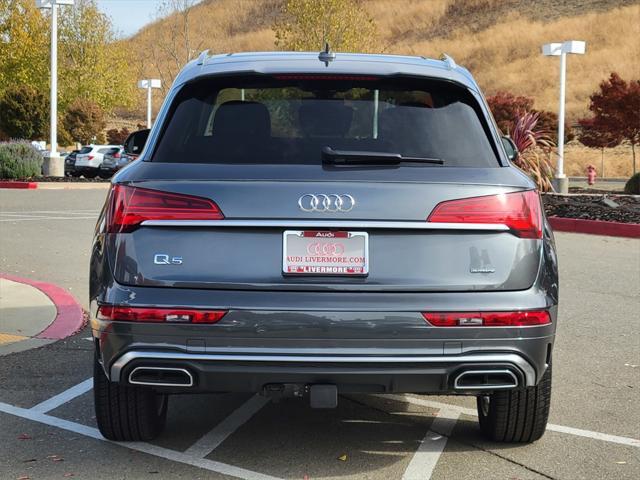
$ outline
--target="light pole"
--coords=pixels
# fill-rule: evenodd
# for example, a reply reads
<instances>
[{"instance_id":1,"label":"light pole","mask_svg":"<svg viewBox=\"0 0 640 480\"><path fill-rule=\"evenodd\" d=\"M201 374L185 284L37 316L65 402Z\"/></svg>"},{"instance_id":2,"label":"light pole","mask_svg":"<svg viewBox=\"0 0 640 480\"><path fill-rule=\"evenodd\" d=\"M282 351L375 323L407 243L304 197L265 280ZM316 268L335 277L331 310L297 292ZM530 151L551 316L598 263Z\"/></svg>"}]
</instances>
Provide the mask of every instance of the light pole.
<instances>
[{"instance_id":1,"label":"light pole","mask_svg":"<svg viewBox=\"0 0 640 480\"><path fill-rule=\"evenodd\" d=\"M157 79L147 79L138 81L138 87L142 89L147 89L147 128L151 129L152 123L152 119L151 121L152 113L152 109L151 94L153 88L161 88L161 80Z\"/></svg>"},{"instance_id":2,"label":"light pole","mask_svg":"<svg viewBox=\"0 0 640 480\"><path fill-rule=\"evenodd\" d=\"M560 86L558 124L558 155L556 171L554 182L555 189L560 193L568 193L568 180L564 172L564 136L565 114L566 63L566 54L585 54L586 42L572 40L559 43L551 43L543 45L542 50L543 55L548 56L560 56L560 79L559 77Z\"/></svg>"},{"instance_id":3,"label":"light pole","mask_svg":"<svg viewBox=\"0 0 640 480\"><path fill-rule=\"evenodd\" d=\"M50 150L48 158L45 158L44 167L44 175L63 177L64 175L64 167L57 151L57 12L59 5L73 5L75 0L36 0L37 7L41 9L51 9L51 45L50 60L51 64L50 81Z\"/></svg>"}]
</instances>

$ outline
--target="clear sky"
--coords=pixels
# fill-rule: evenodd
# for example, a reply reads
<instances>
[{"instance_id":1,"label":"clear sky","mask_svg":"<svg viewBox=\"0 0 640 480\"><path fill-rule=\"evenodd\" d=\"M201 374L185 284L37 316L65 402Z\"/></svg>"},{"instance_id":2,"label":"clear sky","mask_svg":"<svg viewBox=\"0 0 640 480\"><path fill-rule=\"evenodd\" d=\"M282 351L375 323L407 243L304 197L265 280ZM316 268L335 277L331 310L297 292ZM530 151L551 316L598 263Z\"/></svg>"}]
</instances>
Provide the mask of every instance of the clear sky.
<instances>
[{"instance_id":1,"label":"clear sky","mask_svg":"<svg viewBox=\"0 0 640 480\"><path fill-rule=\"evenodd\" d=\"M156 10L161 3L161 0L98 0L97 3L100 10L111 17L115 29L120 35L125 37L133 34L137 31L144 25L151 22L155 16Z\"/></svg>"}]
</instances>

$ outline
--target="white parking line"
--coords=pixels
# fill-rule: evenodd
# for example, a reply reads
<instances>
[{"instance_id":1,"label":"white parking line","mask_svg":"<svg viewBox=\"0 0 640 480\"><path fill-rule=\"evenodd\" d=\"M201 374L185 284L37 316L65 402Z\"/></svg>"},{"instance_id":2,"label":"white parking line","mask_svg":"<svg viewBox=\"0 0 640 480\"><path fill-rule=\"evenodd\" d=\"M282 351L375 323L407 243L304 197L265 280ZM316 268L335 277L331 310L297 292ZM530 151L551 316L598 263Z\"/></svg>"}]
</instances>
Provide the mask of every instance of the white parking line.
<instances>
[{"instance_id":1,"label":"white parking line","mask_svg":"<svg viewBox=\"0 0 640 480\"><path fill-rule=\"evenodd\" d=\"M7 218L22 217L47 218L53 215L64 216L68 215L77 216L88 216L94 214L96 215L100 212L83 212L61 211L55 212L49 212L37 213L30 212L20 213L0 212L0 217L9 217Z\"/></svg>"},{"instance_id":2,"label":"white parking line","mask_svg":"<svg viewBox=\"0 0 640 480\"><path fill-rule=\"evenodd\" d=\"M33 217L11 218L1 218L0 222L15 222L30 221L34 221L41 220L39 221L60 220L77 220L92 219L96 220L97 216L84 216L62 217L52 217Z\"/></svg>"},{"instance_id":3,"label":"white parking line","mask_svg":"<svg viewBox=\"0 0 640 480\"><path fill-rule=\"evenodd\" d=\"M54 417L46 414L0 402L0 412L6 413L23 418L59 428L116 445L169 460L197 467L218 473L246 480L281 480L276 477L263 474L224 463L191 456L172 450L141 442L111 442L105 439L97 429L74 422Z\"/></svg>"},{"instance_id":4,"label":"white parking line","mask_svg":"<svg viewBox=\"0 0 640 480\"><path fill-rule=\"evenodd\" d=\"M237 409L183 453L143 442L111 442L103 438L98 429L45 414L92 389L93 380L90 378L29 409L23 408L0 402L0 411L9 414L84 435L96 439L180 463L247 480L279 480L274 477L220 462L203 458L217 448L220 444L268 403L268 399L255 395ZM403 474L403 480L430 479L435 468L460 415L468 415L477 416L477 411L473 409L405 395L374 395L375 397L439 409L439 412ZM634 447L640 447L640 440L558 425L548 424L547 430Z\"/></svg>"},{"instance_id":5,"label":"white parking line","mask_svg":"<svg viewBox=\"0 0 640 480\"><path fill-rule=\"evenodd\" d=\"M547 424L547 430L588 438L639 448L640 448L640 439L618 436L592 431L585 430L571 427L553 424Z\"/></svg>"},{"instance_id":6,"label":"white parking line","mask_svg":"<svg viewBox=\"0 0 640 480\"><path fill-rule=\"evenodd\" d=\"M254 395L245 403L229 415L214 428L206 434L184 452L185 454L203 459L219 446L230 435L245 423L263 407L270 401L268 399L259 395Z\"/></svg>"},{"instance_id":7,"label":"white parking line","mask_svg":"<svg viewBox=\"0 0 640 480\"><path fill-rule=\"evenodd\" d=\"M41 413L46 413L56 408L87 392L93 388L93 378L90 378L50 398L31 408L30 411Z\"/></svg>"},{"instance_id":8,"label":"white parking line","mask_svg":"<svg viewBox=\"0 0 640 480\"><path fill-rule=\"evenodd\" d=\"M95 214L99 213L99 210L91 209L82 210L84 209L79 209L77 210L53 210L55 211L47 210L40 210L18 211L4 211L0 212L0 214L19 214L23 215L36 214L52 214L63 213L84 214L95 213Z\"/></svg>"},{"instance_id":9,"label":"white parking line","mask_svg":"<svg viewBox=\"0 0 640 480\"><path fill-rule=\"evenodd\" d=\"M457 410L451 409L441 409L434 419L430 429L426 434L420 445L412 458L403 475L402 480L421 480L430 479L439 459L454 428L460 414Z\"/></svg>"},{"instance_id":10,"label":"white parking line","mask_svg":"<svg viewBox=\"0 0 640 480\"><path fill-rule=\"evenodd\" d=\"M587 438L639 448L640 448L640 439L637 439L613 435L554 424L547 424L547 430ZM473 416L477 416L477 410L429 400L419 399L411 396L393 395L374 395L379 398L390 398L402 402L429 407L429 408L448 409L456 410L461 414Z\"/></svg>"}]
</instances>

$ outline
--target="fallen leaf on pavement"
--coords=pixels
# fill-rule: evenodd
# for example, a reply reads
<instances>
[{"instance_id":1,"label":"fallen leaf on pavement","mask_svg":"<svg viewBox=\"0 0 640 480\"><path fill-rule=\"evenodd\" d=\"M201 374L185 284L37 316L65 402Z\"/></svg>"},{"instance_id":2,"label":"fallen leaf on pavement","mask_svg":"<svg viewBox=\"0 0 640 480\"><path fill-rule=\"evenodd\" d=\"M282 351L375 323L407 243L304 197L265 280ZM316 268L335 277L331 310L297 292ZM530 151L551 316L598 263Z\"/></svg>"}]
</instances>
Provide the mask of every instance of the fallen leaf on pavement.
<instances>
[{"instance_id":1,"label":"fallen leaf on pavement","mask_svg":"<svg viewBox=\"0 0 640 480\"><path fill-rule=\"evenodd\" d=\"M344 454L340 456L339 455L338 460L344 461L347 461L347 454Z\"/></svg>"},{"instance_id":2,"label":"fallen leaf on pavement","mask_svg":"<svg viewBox=\"0 0 640 480\"><path fill-rule=\"evenodd\" d=\"M23 433L17 437L17 439L22 440L29 440L33 438L28 434L24 433Z\"/></svg>"}]
</instances>

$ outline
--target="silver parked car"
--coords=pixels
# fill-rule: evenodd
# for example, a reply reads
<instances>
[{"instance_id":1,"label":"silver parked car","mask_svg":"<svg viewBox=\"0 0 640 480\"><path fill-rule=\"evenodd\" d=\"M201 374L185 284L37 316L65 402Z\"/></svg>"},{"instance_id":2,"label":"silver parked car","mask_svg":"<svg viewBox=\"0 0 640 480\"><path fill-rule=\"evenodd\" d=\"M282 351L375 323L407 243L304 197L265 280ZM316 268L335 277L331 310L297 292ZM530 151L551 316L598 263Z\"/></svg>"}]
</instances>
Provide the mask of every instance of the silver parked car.
<instances>
[{"instance_id":1,"label":"silver parked car","mask_svg":"<svg viewBox=\"0 0 640 480\"><path fill-rule=\"evenodd\" d=\"M95 178L100 172L100 167L103 161L105 154L109 152L112 148L120 146L114 145L95 145L91 144L83 147L76 155L74 171L72 173L73 176L83 176L87 178Z\"/></svg>"},{"instance_id":2,"label":"silver parked car","mask_svg":"<svg viewBox=\"0 0 640 480\"><path fill-rule=\"evenodd\" d=\"M99 176L103 178L109 178L116 172L131 162L131 158L126 155L123 147L113 147L104 153L103 160L99 168Z\"/></svg>"},{"instance_id":3,"label":"silver parked car","mask_svg":"<svg viewBox=\"0 0 640 480\"><path fill-rule=\"evenodd\" d=\"M95 342L94 388L97 423L104 437L114 440L148 440L163 431L170 394L206 392L256 392L269 397L293 396L308 399L312 407L329 408L337 405L338 393L389 393L456 394L477 396L480 430L492 441L531 442L543 436L549 411L554 337L557 323L558 277L554 240L533 181L511 163L518 153L510 139L501 138L481 92L469 72L452 61L384 55L281 53L202 55L180 72L150 133L138 161L116 174L97 226L91 261L91 325Z\"/></svg>"}]
</instances>

